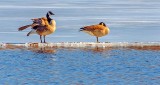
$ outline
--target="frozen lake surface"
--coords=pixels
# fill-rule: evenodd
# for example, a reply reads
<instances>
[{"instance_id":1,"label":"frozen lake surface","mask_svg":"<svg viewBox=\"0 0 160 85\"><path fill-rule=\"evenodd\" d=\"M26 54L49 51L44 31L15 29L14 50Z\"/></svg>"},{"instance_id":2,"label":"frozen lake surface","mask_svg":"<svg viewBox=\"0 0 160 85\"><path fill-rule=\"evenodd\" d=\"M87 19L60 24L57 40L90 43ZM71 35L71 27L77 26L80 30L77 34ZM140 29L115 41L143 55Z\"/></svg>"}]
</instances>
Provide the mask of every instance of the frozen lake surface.
<instances>
[{"instance_id":1,"label":"frozen lake surface","mask_svg":"<svg viewBox=\"0 0 160 85\"><path fill-rule=\"evenodd\" d=\"M95 37L93 37L89 35L82 32L78 32L79 28L86 25L97 24L102 21L105 22L110 29L111 31L109 35L101 38L100 39L101 42L137 42L160 41L160 32L160 28L159 30L160 24L160 1L158 0L113 0L109 1L103 0L71 0L67 1L61 0L56 1L54 0L46 0L48 1L40 0L39 1L31 0L24 1L18 0L0 0L0 31L0 42L20 43L33 42L39 42L39 36L35 35L30 35L32 36L28 37L25 35L31 30L29 29L22 32L18 32L17 29L21 26L32 23L31 22L31 18L41 17L45 15L48 10L51 10L56 15L51 17L56 20L57 24L57 29L55 33L48 36L47 39L48 42L94 42L96 41Z\"/></svg>"}]
</instances>

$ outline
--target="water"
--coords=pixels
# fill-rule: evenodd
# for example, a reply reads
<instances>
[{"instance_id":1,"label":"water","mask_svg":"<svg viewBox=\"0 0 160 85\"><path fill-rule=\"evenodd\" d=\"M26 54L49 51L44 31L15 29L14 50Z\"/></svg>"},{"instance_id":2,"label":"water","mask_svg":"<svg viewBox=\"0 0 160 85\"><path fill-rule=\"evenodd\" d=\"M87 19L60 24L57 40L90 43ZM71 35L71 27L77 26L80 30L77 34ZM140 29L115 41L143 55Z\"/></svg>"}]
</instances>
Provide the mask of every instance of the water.
<instances>
[{"instance_id":1,"label":"water","mask_svg":"<svg viewBox=\"0 0 160 85\"><path fill-rule=\"evenodd\" d=\"M42 49L18 49L10 50L12 49L5 50L1 50L0 53L0 84L5 85L25 85L23 84L31 85L35 85L39 84L44 85L118 85L136 85L134 84L141 85L159 85L160 81L160 62L159 64L160 58L160 51L158 50L141 50L122 48L124 49L118 48L120 49L109 49L105 50L99 49L52 49L54 48L46 50ZM45 53L48 52L50 53Z\"/></svg>"},{"instance_id":2,"label":"water","mask_svg":"<svg viewBox=\"0 0 160 85\"><path fill-rule=\"evenodd\" d=\"M57 24L57 29L55 33L48 36L47 39L48 42L95 42L96 38L82 32L78 32L79 28L80 28L87 25L97 24L102 21L105 22L110 29L111 31L109 35L101 38L100 39L101 42L151 42L149 41L155 42L160 41L160 33L159 35L160 29L159 30L160 22L160 1L158 0L110 0L112 1L101 0L95 1L97 0L71 0L67 1L61 0L56 1L54 0L46 0L48 1L40 0L39 1L31 0L24 1L18 0L0 0L0 30L1 28L0 37L0 42L11 42L16 43L35 42L39 42L39 36L35 35L28 37L25 35L31 30L29 29L22 32L18 32L17 29L21 26L32 23L31 22L30 18L33 18L45 16L46 12L50 10L57 15L51 17L56 20Z\"/></svg>"}]
</instances>

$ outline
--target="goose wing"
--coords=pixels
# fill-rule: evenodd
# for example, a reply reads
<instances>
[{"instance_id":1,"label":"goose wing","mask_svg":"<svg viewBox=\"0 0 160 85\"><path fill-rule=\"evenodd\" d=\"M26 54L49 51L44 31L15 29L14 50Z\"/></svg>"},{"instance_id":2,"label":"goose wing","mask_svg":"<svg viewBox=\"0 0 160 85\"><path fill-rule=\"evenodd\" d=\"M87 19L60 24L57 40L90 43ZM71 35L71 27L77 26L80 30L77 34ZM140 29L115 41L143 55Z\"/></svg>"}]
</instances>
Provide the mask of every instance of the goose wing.
<instances>
[{"instance_id":1,"label":"goose wing","mask_svg":"<svg viewBox=\"0 0 160 85\"><path fill-rule=\"evenodd\" d=\"M38 25L44 25L42 22L41 18L33 18L35 19L30 19L34 22L32 24L23 26L19 28L18 27L18 31L21 31L29 27L33 27L31 28L36 29Z\"/></svg>"},{"instance_id":2,"label":"goose wing","mask_svg":"<svg viewBox=\"0 0 160 85\"><path fill-rule=\"evenodd\" d=\"M100 25L92 25L90 26L86 26L82 28L81 27L81 31L92 31L99 30L103 30L104 28L104 26Z\"/></svg>"},{"instance_id":3,"label":"goose wing","mask_svg":"<svg viewBox=\"0 0 160 85\"><path fill-rule=\"evenodd\" d=\"M24 26L23 26L19 28L18 27L18 31L21 31L33 25L26 25Z\"/></svg>"},{"instance_id":4,"label":"goose wing","mask_svg":"<svg viewBox=\"0 0 160 85\"><path fill-rule=\"evenodd\" d=\"M36 26L36 31L40 32L44 32L48 30L46 26Z\"/></svg>"}]
</instances>

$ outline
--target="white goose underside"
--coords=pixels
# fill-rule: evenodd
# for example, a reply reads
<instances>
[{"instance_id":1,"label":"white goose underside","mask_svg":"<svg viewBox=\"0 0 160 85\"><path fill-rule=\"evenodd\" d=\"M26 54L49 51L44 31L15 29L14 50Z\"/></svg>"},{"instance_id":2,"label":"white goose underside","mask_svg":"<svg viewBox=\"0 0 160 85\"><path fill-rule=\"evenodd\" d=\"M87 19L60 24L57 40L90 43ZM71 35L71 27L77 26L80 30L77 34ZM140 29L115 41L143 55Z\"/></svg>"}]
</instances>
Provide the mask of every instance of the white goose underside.
<instances>
[{"instance_id":1,"label":"white goose underside","mask_svg":"<svg viewBox=\"0 0 160 85\"><path fill-rule=\"evenodd\" d=\"M83 31L89 34L90 35L94 36L94 34L92 32L88 31Z\"/></svg>"}]
</instances>

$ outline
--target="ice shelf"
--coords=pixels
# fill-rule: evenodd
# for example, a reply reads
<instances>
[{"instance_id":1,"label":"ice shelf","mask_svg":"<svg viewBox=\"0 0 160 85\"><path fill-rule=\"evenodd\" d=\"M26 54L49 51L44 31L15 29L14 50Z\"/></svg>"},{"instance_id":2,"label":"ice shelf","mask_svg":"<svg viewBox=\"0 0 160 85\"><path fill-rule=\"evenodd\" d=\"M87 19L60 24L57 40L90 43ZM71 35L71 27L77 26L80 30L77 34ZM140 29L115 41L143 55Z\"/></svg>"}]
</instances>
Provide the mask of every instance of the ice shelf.
<instances>
[{"instance_id":1,"label":"ice shelf","mask_svg":"<svg viewBox=\"0 0 160 85\"><path fill-rule=\"evenodd\" d=\"M158 48L159 50L160 46L160 42L135 42L131 43L125 42L109 43L104 42L102 43L86 42L62 42L58 43L0 43L0 48L23 48L21 47L32 48L30 47L35 48L45 47L58 48L96 48L94 47L103 48L120 48L118 47L125 48L129 48L133 47L132 48L136 47L141 48Z\"/></svg>"}]
</instances>

